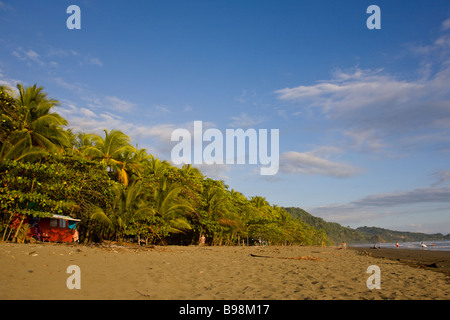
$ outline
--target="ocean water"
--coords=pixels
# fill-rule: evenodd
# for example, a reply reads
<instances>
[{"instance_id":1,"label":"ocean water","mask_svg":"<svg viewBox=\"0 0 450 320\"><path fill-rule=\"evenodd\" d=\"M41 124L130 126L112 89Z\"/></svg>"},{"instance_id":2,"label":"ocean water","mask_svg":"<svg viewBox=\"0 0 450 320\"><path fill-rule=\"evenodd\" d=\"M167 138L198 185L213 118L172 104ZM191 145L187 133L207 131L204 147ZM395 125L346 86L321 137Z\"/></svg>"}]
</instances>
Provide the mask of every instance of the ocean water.
<instances>
[{"instance_id":1,"label":"ocean water","mask_svg":"<svg viewBox=\"0 0 450 320\"><path fill-rule=\"evenodd\" d=\"M421 242L399 242L399 248L404 249L415 249L435 251L450 251L450 240L445 240L443 241L426 241L422 242L428 247L422 248ZM396 248L396 243L378 243L375 245L379 248ZM350 245L353 247L373 247L374 243L370 244L366 244Z\"/></svg>"}]
</instances>

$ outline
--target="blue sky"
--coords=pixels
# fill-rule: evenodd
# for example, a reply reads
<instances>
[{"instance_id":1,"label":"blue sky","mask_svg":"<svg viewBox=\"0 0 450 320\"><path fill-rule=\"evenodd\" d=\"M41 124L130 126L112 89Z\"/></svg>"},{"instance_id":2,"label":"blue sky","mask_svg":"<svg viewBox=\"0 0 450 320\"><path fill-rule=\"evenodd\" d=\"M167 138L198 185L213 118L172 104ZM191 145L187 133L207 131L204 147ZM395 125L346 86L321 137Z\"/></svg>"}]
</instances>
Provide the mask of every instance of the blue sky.
<instances>
[{"instance_id":1,"label":"blue sky","mask_svg":"<svg viewBox=\"0 0 450 320\"><path fill-rule=\"evenodd\" d=\"M195 120L203 121L204 126L221 130L237 128L280 129L280 169L276 176L260 176L258 165L200 165L201 170L210 177L222 179L232 188L249 196L262 195L272 204L301 207L324 219L355 227L367 225L406 231L450 233L450 4L446 1L266 1L124 1L0 0L0 84L14 85L18 83L43 86L50 96L62 101L57 111L78 131L101 133L103 129L119 129L131 136L135 144L168 161L175 142L170 141L171 133L177 128L191 129ZM66 8L73 3L81 8L81 30L68 30ZM373 3L381 8L381 30L368 30L366 8Z\"/></svg>"}]
</instances>

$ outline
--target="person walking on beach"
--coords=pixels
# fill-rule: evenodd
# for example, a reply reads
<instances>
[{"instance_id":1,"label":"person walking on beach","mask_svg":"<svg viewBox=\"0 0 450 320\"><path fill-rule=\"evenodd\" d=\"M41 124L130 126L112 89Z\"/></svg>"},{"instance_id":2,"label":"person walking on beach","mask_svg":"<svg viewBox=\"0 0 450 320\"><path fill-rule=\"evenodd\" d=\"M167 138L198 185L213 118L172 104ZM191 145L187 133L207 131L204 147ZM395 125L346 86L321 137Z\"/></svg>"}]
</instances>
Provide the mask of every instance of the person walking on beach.
<instances>
[{"instance_id":1,"label":"person walking on beach","mask_svg":"<svg viewBox=\"0 0 450 320\"><path fill-rule=\"evenodd\" d=\"M400 243L396 242L396 247L399 248L399 244Z\"/></svg>"},{"instance_id":2,"label":"person walking on beach","mask_svg":"<svg viewBox=\"0 0 450 320\"><path fill-rule=\"evenodd\" d=\"M200 246L204 247L202 246L204 246L206 241L206 238L203 234L200 239L201 241L200 242Z\"/></svg>"}]
</instances>

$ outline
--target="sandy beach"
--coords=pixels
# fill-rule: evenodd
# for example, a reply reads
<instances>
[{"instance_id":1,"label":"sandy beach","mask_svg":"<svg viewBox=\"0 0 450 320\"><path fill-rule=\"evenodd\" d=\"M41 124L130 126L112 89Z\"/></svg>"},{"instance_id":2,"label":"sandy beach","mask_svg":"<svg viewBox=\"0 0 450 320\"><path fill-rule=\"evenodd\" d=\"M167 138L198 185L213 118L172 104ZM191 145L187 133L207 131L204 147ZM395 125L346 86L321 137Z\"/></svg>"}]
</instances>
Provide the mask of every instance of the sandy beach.
<instances>
[{"instance_id":1,"label":"sandy beach","mask_svg":"<svg viewBox=\"0 0 450 320\"><path fill-rule=\"evenodd\" d=\"M143 248L112 245L99 247L78 245L74 246L51 244L22 244L0 243L0 299L94 299L209 300L213 299L238 300L301 300L307 299L384 300L435 299L450 300L450 282L446 263L442 262L423 268L411 265L414 253L408 249L408 257L395 258L395 252L382 254L384 250L339 250L333 247L196 247L181 247L175 246ZM371 264L380 267L381 289L368 289L366 282L370 275L366 271ZM68 289L66 282L71 275L66 272L70 265L79 266L81 289ZM440 257L429 257L425 264L436 263L436 259L449 261L450 252L441 253ZM420 251L414 257L420 258Z\"/></svg>"}]
</instances>

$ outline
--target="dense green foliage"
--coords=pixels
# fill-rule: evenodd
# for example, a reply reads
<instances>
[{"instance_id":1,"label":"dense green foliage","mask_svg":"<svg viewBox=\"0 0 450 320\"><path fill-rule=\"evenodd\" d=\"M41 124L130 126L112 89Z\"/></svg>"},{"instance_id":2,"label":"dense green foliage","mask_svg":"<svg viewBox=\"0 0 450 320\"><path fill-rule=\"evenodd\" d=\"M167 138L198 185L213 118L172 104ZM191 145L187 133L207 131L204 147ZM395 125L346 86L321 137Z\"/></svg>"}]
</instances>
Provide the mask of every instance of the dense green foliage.
<instances>
[{"instance_id":1,"label":"dense green foliage","mask_svg":"<svg viewBox=\"0 0 450 320\"><path fill-rule=\"evenodd\" d=\"M145 150L133 147L130 138L119 130L104 130L104 136L87 133L75 133L67 128L68 122L52 110L58 106L58 101L48 98L41 88L35 85L27 88L18 85L19 93L16 98L11 91L0 88L0 194L1 234L6 235L12 218L15 214L24 214L36 217L47 217L53 214L61 214L81 219L79 226L81 242L130 239L151 243L196 244L203 234L211 245L252 243L260 240L273 244L326 245L330 242L323 228L315 228L302 220L294 218L282 208L270 204L262 197L256 196L249 199L242 194L228 187L223 181L210 179L189 165L178 168L149 154Z\"/></svg>"}]
</instances>

